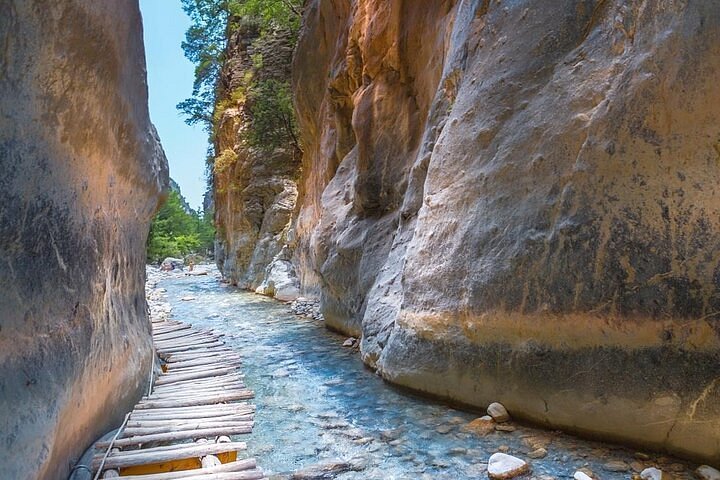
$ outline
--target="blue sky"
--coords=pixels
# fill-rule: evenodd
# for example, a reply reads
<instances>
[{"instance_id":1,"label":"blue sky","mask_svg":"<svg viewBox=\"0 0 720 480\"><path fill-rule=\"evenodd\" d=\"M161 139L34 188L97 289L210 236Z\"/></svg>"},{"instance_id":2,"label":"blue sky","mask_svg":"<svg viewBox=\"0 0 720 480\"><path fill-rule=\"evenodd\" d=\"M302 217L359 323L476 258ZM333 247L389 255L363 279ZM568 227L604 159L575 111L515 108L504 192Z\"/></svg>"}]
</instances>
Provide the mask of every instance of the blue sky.
<instances>
[{"instance_id":1,"label":"blue sky","mask_svg":"<svg viewBox=\"0 0 720 480\"><path fill-rule=\"evenodd\" d=\"M170 175L180 186L183 195L187 200L191 207L196 208L202 205L202 198L205 190L204 169L207 144L207 135L200 126L189 126L185 124L182 117L174 106L191 95L194 72L194 67L184 56L180 45L191 22L182 10L180 0L140 0L140 6L143 18L149 93L149 104L151 118L158 131L170 165Z\"/></svg>"}]
</instances>

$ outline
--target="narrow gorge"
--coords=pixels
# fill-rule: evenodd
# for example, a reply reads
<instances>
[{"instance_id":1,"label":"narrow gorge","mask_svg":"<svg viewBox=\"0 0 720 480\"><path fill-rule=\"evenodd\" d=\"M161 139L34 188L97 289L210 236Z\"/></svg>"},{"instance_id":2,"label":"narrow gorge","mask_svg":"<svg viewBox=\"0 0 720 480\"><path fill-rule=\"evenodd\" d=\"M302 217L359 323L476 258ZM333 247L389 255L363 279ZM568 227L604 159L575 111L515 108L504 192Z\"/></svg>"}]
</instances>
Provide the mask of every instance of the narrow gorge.
<instances>
[{"instance_id":1,"label":"narrow gorge","mask_svg":"<svg viewBox=\"0 0 720 480\"><path fill-rule=\"evenodd\" d=\"M390 382L465 405L482 407L497 399L520 417L537 424L717 462L720 457L720 349L718 272L720 97L715 81L720 67L720 8L710 3L597 1L524 2L448 1L413 4L409 2L312 0L305 2L303 23L292 65L292 83L303 155L300 168L287 160L286 147L260 155L235 149L232 175L216 173L215 194L221 246L220 267L233 283L262 292L278 258L297 279L300 295L319 298L327 327L361 339L361 358ZM219 122L221 151L215 166L226 159L225 145L236 145L244 125L241 111L225 110ZM225 71L252 72L249 36L241 32L232 37ZM262 54L286 64L285 49Z\"/></svg>"},{"instance_id":2,"label":"narrow gorge","mask_svg":"<svg viewBox=\"0 0 720 480\"><path fill-rule=\"evenodd\" d=\"M720 480L720 352L720 2L653 0L163 0L160 18L167 28L149 27L145 8L156 0L0 0L0 260L0 479L85 479L136 474L96 466L99 457L167 454L175 449L152 437L134 450L112 448L135 408L143 409L169 362L156 345L181 357L179 380L165 377L164 406L182 392L182 407L162 407L157 421L132 427L171 436L184 427L181 448L238 445L233 454L253 471L207 470L199 478L166 461L154 479L391 479L502 478L602 480ZM165 135L149 103L148 72L171 68L171 62L146 60L146 48L180 26L186 39L175 42L191 97L171 107L173 118L203 131L196 171L180 172L179 133ZM188 426L198 411L218 407L241 415L243 438ZM243 404L214 398L230 386L212 383L215 368L232 378ZM185 180L205 168L199 196ZM222 468L227 459L207 467L207 456L192 458L192 468ZM204 355L227 362L214 367Z\"/></svg>"}]
</instances>

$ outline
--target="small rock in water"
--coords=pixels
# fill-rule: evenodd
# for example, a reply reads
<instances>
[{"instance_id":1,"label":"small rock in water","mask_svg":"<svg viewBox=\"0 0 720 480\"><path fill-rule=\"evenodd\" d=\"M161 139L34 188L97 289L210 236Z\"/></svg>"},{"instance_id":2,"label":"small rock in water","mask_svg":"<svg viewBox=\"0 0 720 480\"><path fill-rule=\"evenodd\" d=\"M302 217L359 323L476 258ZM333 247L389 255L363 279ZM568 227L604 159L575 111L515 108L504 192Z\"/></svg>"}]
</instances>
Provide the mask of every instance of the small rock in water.
<instances>
[{"instance_id":1,"label":"small rock in water","mask_svg":"<svg viewBox=\"0 0 720 480\"><path fill-rule=\"evenodd\" d=\"M488 415L492 417L496 422L500 423L508 421L511 417L503 405L497 402L489 404L487 411Z\"/></svg>"},{"instance_id":2,"label":"small rock in water","mask_svg":"<svg viewBox=\"0 0 720 480\"><path fill-rule=\"evenodd\" d=\"M478 435L484 436L494 431L495 423L491 416L486 416L481 417L476 419L470 422L462 428Z\"/></svg>"},{"instance_id":3,"label":"small rock in water","mask_svg":"<svg viewBox=\"0 0 720 480\"><path fill-rule=\"evenodd\" d=\"M508 432L512 432L516 430L516 428L514 426L510 425L495 425L495 430L497 431Z\"/></svg>"},{"instance_id":4,"label":"small rock in water","mask_svg":"<svg viewBox=\"0 0 720 480\"><path fill-rule=\"evenodd\" d=\"M358 460L352 460L348 462L341 460L331 460L306 467L293 473L290 478L294 480L317 480L333 478L342 473L350 471L360 471L366 468L362 461Z\"/></svg>"},{"instance_id":5,"label":"small rock in water","mask_svg":"<svg viewBox=\"0 0 720 480\"><path fill-rule=\"evenodd\" d=\"M346 339L342 345L344 347L352 347L356 344L357 340L357 339L353 337L350 337Z\"/></svg>"},{"instance_id":6,"label":"small rock in water","mask_svg":"<svg viewBox=\"0 0 720 480\"><path fill-rule=\"evenodd\" d=\"M546 454L548 453L546 449L541 447L536 449L527 454L530 458L537 459L543 458L548 455Z\"/></svg>"},{"instance_id":7,"label":"small rock in water","mask_svg":"<svg viewBox=\"0 0 720 480\"><path fill-rule=\"evenodd\" d=\"M574 473L573 478L576 480L593 480L593 478L589 475L583 471L578 470Z\"/></svg>"},{"instance_id":8,"label":"small rock in water","mask_svg":"<svg viewBox=\"0 0 720 480\"><path fill-rule=\"evenodd\" d=\"M502 453L506 453L510 451L510 447L506 445L502 445L498 447L498 451Z\"/></svg>"},{"instance_id":9,"label":"small rock in water","mask_svg":"<svg viewBox=\"0 0 720 480\"><path fill-rule=\"evenodd\" d=\"M513 456L502 453L495 453L490 458L488 464L488 472L489 478L499 480L509 479L529 472L530 468L529 464L521 459Z\"/></svg>"},{"instance_id":10,"label":"small rock in water","mask_svg":"<svg viewBox=\"0 0 720 480\"><path fill-rule=\"evenodd\" d=\"M446 425L448 424L444 425L441 425L436 428L436 431L441 434L447 434L454 428L450 425Z\"/></svg>"},{"instance_id":11,"label":"small rock in water","mask_svg":"<svg viewBox=\"0 0 720 480\"><path fill-rule=\"evenodd\" d=\"M695 472L698 477L702 480L720 480L720 471L714 468L707 465L703 465L698 467Z\"/></svg>"},{"instance_id":12,"label":"small rock in water","mask_svg":"<svg viewBox=\"0 0 720 480\"><path fill-rule=\"evenodd\" d=\"M189 301L196 300L196 297L192 296L185 296L181 298L181 301Z\"/></svg>"},{"instance_id":13,"label":"small rock in water","mask_svg":"<svg viewBox=\"0 0 720 480\"><path fill-rule=\"evenodd\" d=\"M614 472L627 472L630 468L628 464L622 461L609 461L603 465L603 469L607 471Z\"/></svg>"},{"instance_id":14,"label":"small rock in water","mask_svg":"<svg viewBox=\"0 0 720 480\"><path fill-rule=\"evenodd\" d=\"M640 474L640 477L644 480L667 480L668 476L664 475L662 471L654 467L644 469Z\"/></svg>"}]
</instances>

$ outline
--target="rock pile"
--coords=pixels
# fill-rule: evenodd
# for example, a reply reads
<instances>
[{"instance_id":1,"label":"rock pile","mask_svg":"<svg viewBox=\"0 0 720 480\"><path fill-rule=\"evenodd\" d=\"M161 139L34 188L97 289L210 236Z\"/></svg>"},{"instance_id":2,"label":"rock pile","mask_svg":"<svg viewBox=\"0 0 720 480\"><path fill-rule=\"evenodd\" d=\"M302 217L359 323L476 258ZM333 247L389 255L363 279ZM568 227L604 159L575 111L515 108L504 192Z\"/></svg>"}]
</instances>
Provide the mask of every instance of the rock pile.
<instances>
[{"instance_id":1,"label":"rock pile","mask_svg":"<svg viewBox=\"0 0 720 480\"><path fill-rule=\"evenodd\" d=\"M315 319L323 322L324 318L320 310L320 305L319 301L305 298L304 297L300 297L290 303L290 310L296 315Z\"/></svg>"}]
</instances>

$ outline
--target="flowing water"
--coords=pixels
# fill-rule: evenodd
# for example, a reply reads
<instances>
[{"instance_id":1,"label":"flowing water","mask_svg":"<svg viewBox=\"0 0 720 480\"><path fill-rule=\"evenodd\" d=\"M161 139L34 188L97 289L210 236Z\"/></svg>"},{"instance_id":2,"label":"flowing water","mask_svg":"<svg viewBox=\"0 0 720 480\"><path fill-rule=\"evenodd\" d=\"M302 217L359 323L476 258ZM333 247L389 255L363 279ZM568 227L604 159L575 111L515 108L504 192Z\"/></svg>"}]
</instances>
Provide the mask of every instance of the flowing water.
<instances>
[{"instance_id":1,"label":"flowing water","mask_svg":"<svg viewBox=\"0 0 720 480\"><path fill-rule=\"evenodd\" d=\"M248 442L248 456L254 456L267 475L283 478L290 473L320 464L333 464L341 472L326 478L349 479L439 479L484 478L488 456L501 450L529 461L535 478L571 478L578 468L586 467L602 479L630 479L636 471L648 466L661 466L679 478L691 478L690 466L669 458L656 455L645 456L633 450L576 439L570 436L513 424L513 432L494 432L484 437L465 431L462 427L479 416L478 412L462 411L395 389L362 365L358 352L341 346L345 338L325 330L322 322L293 315L286 304L221 284L215 270L207 276L168 275L157 286L166 288L173 318L225 333L227 343L242 355L247 386L255 391L257 410L254 433L241 439ZM530 459L527 453L543 445L549 454L541 459ZM611 471L624 467L616 462L624 462L631 468L624 472ZM180 299L190 296L195 298L186 302Z\"/></svg>"}]
</instances>

